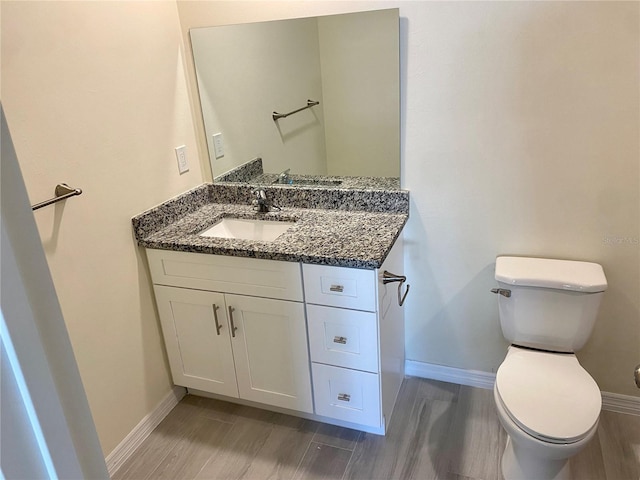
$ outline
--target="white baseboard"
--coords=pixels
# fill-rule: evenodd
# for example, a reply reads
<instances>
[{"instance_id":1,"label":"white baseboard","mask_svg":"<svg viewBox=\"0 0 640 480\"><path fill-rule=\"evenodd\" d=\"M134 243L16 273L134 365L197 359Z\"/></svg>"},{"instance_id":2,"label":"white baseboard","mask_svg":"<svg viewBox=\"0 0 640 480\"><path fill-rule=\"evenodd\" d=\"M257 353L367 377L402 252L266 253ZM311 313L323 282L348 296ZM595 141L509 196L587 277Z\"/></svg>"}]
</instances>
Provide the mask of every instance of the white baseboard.
<instances>
[{"instance_id":1,"label":"white baseboard","mask_svg":"<svg viewBox=\"0 0 640 480\"><path fill-rule=\"evenodd\" d=\"M495 373L491 373L473 370L469 370L453 367L445 366L410 360L405 360L405 374L412 376L437 380L452 383L470 386L487 389L492 389L495 382Z\"/></svg>"},{"instance_id":2,"label":"white baseboard","mask_svg":"<svg viewBox=\"0 0 640 480\"><path fill-rule=\"evenodd\" d=\"M105 460L110 477L119 469L130 456L169 413L186 394L186 389L182 387L174 386L167 396L158 404L156 408L143 418L134 428L106 458Z\"/></svg>"},{"instance_id":3,"label":"white baseboard","mask_svg":"<svg viewBox=\"0 0 640 480\"><path fill-rule=\"evenodd\" d=\"M452 383L488 389L492 389L495 382L495 373L483 372L433 364L410 360L405 360L405 375L437 380ZM631 396L605 392L601 392L602 398L602 409L609 411L626 414L640 415L640 397Z\"/></svg>"},{"instance_id":4,"label":"white baseboard","mask_svg":"<svg viewBox=\"0 0 640 480\"><path fill-rule=\"evenodd\" d=\"M609 411L640 416L640 397L604 392L602 392L602 409Z\"/></svg>"}]
</instances>

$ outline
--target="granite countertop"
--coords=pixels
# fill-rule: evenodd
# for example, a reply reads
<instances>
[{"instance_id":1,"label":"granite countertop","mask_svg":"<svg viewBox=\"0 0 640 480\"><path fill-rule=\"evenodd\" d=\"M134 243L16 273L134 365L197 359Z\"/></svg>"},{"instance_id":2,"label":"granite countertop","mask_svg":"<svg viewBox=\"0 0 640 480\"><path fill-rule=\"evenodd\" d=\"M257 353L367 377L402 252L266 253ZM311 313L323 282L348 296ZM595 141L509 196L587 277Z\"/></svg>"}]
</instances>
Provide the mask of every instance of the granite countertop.
<instances>
[{"instance_id":1,"label":"granite countertop","mask_svg":"<svg viewBox=\"0 0 640 480\"><path fill-rule=\"evenodd\" d=\"M336 188L341 189L393 191L400 191L400 177L340 176L317 175L301 174L293 172L288 175L291 184L282 184L278 182L279 174L264 172L262 159L258 157L235 168L215 178L216 182L240 184L244 183L259 186L270 186L280 188L295 188L299 186L314 187L314 186L326 189Z\"/></svg>"},{"instance_id":2,"label":"granite countertop","mask_svg":"<svg viewBox=\"0 0 640 480\"><path fill-rule=\"evenodd\" d=\"M396 177L349 177L333 176L311 175L301 175L291 174L288 177L292 184L282 184L278 183L279 174L264 173L248 180L248 183L286 188L294 188L300 185L311 187L317 186L324 189L329 188L372 190L386 190L391 191L400 189L400 179Z\"/></svg>"},{"instance_id":3,"label":"granite countertop","mask_svg":"<svg viewBox=\"0 0 640 480\"><path fill-rule=\"evenodd\" d=\"M370 269L379 268L408 219L408 213L374 213L362 211L350 211L296 208L287 208L262 214L255 212L251 206L225 203L207 203L151 232L144 232L142 228L136 229L138 245L149 248L246 257ZM266 242L249 240L203 237L198 234L226 216L240 218L257 218L274 221L295 221L295 225L275 240Z\"/></svg>"}]
</instances>

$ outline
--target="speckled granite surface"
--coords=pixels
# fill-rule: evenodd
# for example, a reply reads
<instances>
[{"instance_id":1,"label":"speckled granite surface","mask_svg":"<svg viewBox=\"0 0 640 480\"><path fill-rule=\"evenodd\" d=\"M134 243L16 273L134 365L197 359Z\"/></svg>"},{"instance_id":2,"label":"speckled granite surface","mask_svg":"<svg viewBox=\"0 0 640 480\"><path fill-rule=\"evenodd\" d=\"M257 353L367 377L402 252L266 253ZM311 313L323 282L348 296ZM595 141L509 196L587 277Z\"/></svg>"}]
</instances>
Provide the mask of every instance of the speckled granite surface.
<instances>
[{"instance_id":1,"label":"speckled granite surface","mask_svg":"<svg viewBox=\"0 0 640 480\"><path fill-rule=\"evenodd\" d=\"M209 184L204 184L194 189L188 191L132 218L133 227L135 236L139 243L144 238L173 223L189 214L194 212L203 206L212 202Z\"/></svg>"},{"instance_id":2,"label":"speckled granite surface","mask_svg":"<svg viewBox=\"0 0 640 480\"><path fill-rule=\"evenodd\" d=\"M256 158L219 176L214 178L214 182L246 182L253 178L257 177L263 173L263 166L261 158Z\"/></svg>"},{"instance_id":3,"label":"speckled granite surface","mask_svg":"<svg viewBox=\"0 0 640 480\"><path fill-rule=\"evenodd\" d=\"M262 185L287 187L291 189L306 186L310 187L319 186L326 188L350 189L363 190L400 190L400 181L398 177L368 177L346 176L299 175L293 174L289 175L289 179L293 182L290 184L281 184L277 183L279 174L264 173L248 180L247 183Z\"/></svg>"},{"instance_id":4,"label":"speckled granite surface","mask_svg":"<svg viewBox=\"0 0 640 480\"><path fill-rule=\"evenodd\" d=\"M264 173L262 159L258 157L224 174L214 178L214 182L242 184L250 184L256 186L276 186L290 189L304 187L313 187L363 190L378 190L389 191L400 190L400 179L396 177L329 176L315 175L304 175L292 173L288 177L290 184L278 184L279 175L275 173Z\"/></svg>"},{"instance_id":5,"label":"speckled granite surface","mask_svg":"<svg viewBox=\"0 0 640 480\"><path fill-rule=\"evenodd\" d=\"M409 192L404 190L364 190L316 187L292 187L281 185L262 186L267 196L277 205L286 208L333 209L347 211L362 211L388 213L409 213ZM251 184L209 183L210 199L218 203L249 204L253 198L251 191L259 185Z\"/></svg>"},{"instance_id":6,"label":"speckled granite surface","mask_svg":"<svg viewBox=\"0 0 640 480\"><path fill-rule=\"evenodd\" d=\"M387 192L392 198L385 198L382 192L363 192L350 198L353 202L345 206L343 195L333 195L340 190L324 189L305 193L305 189L267 189L267 196L283 209L265 214L256 213L250 205L252 187L212 184L205 184L132 218L135 235L140 247L258 258L370 269L379 268L408 219L408 192ZM295 225L274 241L267 242L209 237L203 237L198 234L226 216L241 218L258 218L273 221L295 221ZM390 213L380 213L379 208L391 205ZM311 202L315 208L306 208L306 202ZM369 205L375 211L361 211ZM329 208L318 208L318 204L329 205ZM292 198L286 192L297 193Z\"/></svg>"},{"instance_id":7,"label":"speckled granite surface","mask_svg":"<svg viewBox=\"0 0 640 480\"><path fill-rule=\"evenodd\" d=\"M223 204L208 204L161 229L138 240L140 246L151 248L258 258L370 269L380 266L408 218L406 214L390 214L359 212L349 212L295 208L264 214L255 213L250 206ZM275 221L295 221L295 225L275 240L268 242L198 236L200 233L226 216L241 218L258 218Z\"/></svg>"}]
</instances>

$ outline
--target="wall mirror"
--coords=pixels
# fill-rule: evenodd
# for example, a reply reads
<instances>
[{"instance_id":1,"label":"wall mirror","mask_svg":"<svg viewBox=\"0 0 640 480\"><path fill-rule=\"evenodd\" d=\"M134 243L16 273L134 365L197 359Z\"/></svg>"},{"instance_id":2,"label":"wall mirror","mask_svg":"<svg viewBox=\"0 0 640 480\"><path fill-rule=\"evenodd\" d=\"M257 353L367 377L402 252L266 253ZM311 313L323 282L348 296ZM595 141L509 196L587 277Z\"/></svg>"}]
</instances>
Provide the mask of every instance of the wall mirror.
<instances>
[{"instance_id":1,"label":"wall mirror","mask_svg":"<svg viewBox=\"0 0 640 480\"><path fill-rule=\"evenodd\" d=\"M276 176L289 168L290 176L375 177L396 180L399 189L400 163L399 23L399 9L392 9L306 18L190 29L190 34L212 178L222 179L221 175L259 157L264 172ZM295 114L273 120L274 112L286 114L298 110Z\"/></svg>"}]
</instances>

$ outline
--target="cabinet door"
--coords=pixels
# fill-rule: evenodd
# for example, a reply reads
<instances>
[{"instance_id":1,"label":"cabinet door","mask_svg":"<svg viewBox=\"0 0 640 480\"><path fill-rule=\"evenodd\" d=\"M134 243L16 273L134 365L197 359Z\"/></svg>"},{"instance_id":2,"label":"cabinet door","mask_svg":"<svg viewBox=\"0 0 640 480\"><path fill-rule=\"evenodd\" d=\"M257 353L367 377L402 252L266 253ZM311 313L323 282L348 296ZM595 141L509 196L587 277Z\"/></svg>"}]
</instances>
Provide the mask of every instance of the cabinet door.
<instances>
[{"instance_id":1,"label":"cabinet door","mask_svg":"<svg viewBox=\"0 0 640 480\"><path fill-rule=\"evenodd\" d=\"M210 292L154 285L156 299L174 384L238 398L238 392L231 347L229 326L223 294Z\"/></svg>"},{"instance_id":2,"label":"cabinet door","mask_svg":"<svg viewBox=\"0 0 640 480\"><path fill-rule=\"evenodd\" d=\"M239 394L244 399L309 413L313 413L307 335L303 304L294 302L225 294L227 306L231 309L230 324L234 330L232 340Z\"/></svg>"}]
</instances>

